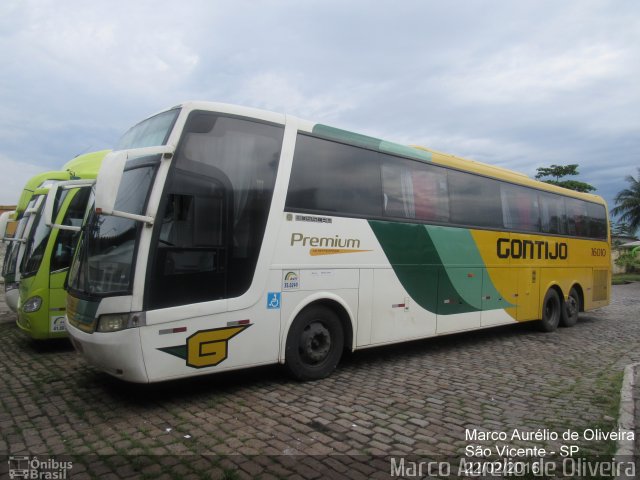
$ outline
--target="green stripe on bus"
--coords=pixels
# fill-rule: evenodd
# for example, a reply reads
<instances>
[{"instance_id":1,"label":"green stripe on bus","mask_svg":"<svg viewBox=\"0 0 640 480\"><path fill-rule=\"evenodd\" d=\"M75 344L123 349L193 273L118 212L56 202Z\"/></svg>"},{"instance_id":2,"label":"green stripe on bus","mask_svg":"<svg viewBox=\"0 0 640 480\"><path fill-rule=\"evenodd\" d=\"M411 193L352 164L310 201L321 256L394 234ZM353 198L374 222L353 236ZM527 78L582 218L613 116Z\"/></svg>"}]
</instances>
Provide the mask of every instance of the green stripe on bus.
<instances>
[{"instance_id":1,"label":"green stripe on bus","mask_svg":"<svg viewBox=\"0 0 640 480\"><path fill-rule=\"evenodd\" d=\"M429 152L405 145L395 143L391 142L383 141L380 144L379 150L384 153L403 156L427 162L431 162L432 158L432 154Z\"/></svg>"},{"instance_id":2,"label":"green stripe on bus","mask_svg":"<svg viewBox=\"0 0 640 480\"><path fill-rule=\"evenodd\" d=\"M312 131L313 134L327 139L341 141L353 145L375 150L379 150L382 140L377 138L367 136L321 124L315 124Z\"/></svg>"},{"instance_id":3,"label":"green stripe on bus","mask_svg":"<svg viewBox=\"0 0 640 480\"><path fill-rule=\"evenodd\" d=\"M450 314L478 311L479 307L469 304L462 296L445 271L442 260L425 226L405 223L397 223L378 221L368 221L371 227L400 282L411 298L423 308L433 313ZM442 299L451 295L451 301L446 304L440 305L438 291Z\"/></svg>"},{"instance_id":4,"label":"green stripe on bus","mask_svg":"<svg viewBox=\"0 0 640 480\"><path fill-rule=\"evenodd\" d=\"M429 162L433 159L431 153L426 151L417 149L412 147L367 136L321 124L315 124L311 133L323 138L343 142L352 145L374 150L385 153L407 157L423 161Z\"/></svg>"},{"instance_id":5,"label":"green stripe on bus","mask_svg":"<svg viewBox=\"0 0 640 480\"><path fill-rule=\"evenodd\" d=\"M507 308L513 306L504 300L494 300L483 304L482 295L497 299L501 297L497 290L487 275L483 275L484 263L473 238L468 230L464 229L378 221L368 221L401 284L414 301L430 312L445 315L481 311L484 304L485 309ZM483 281L490 282L483 286Z\"/></svg>"},{"instance_id":6,"label":"green stripe on bus","mask_svg":"<svg viewBox=\"0 0 640 480\"><path fill-rule=\"evenodd\" d=\"M182 359L187 359L187 346L185 345L179 345L175 346L159 348L157 349L166 353L170 354Z\"/></svg>"},{"instance_id":7,"label":"green stripe on bus","mask_svg":"<svg viewBox=\"0 0 640 480\"><path fill-rule=\"evenodd\" d=\"M466 229L436 226L425 226L429 235L435 246L442 261L448 276L458 292L466 301L478 309L482 309L483 303L481 297L485 296L493 299L490 303L484 302L485 310L488 306L492 309L513 307L510 303L500 299L501 295L486 275L484 279L480 270L478 282L472 282L483 290L479 292L476 288L469 288L470 282L466 281L466 270L485 267L484 262L470 231ZM464 269L459 267L469 267Z\"/></svg>"}]
</instances>

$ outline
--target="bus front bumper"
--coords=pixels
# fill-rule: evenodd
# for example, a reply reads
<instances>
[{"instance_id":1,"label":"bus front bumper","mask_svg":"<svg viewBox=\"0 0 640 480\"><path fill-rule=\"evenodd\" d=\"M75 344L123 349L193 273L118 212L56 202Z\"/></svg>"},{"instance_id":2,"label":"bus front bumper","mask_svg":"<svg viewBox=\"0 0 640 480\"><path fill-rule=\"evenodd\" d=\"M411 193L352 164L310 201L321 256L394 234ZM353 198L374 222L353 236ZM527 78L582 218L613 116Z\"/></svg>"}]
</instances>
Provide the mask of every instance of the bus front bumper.
<instances>
[{"instance_id":1,"label":"bus front bumper","mask_svg":"<svg viewBox=\"0 0 640 480\"><path fill-rule=\"evenodd\" d=\"M96 332L89 334L78 329L66 321L66 326L69 337L75 349L86 359L88 363L105 372L115 377L126 381L138 383L145 383L149 382L144 362L141 345L139 328L126 329L118 332L100 333Z\"/></svg>"},{"instance_id":2,"label":"bus front bumper","mask_svg":"<svg viewBox=\"0 0 640 480\"><path fill-rule=\"evenodd\" d=\"M19 291L18 284L14 284L10 285L8 283L5 287L5 302L14 313L17 313L19 297Z\"/></svg>"}]
</instances>

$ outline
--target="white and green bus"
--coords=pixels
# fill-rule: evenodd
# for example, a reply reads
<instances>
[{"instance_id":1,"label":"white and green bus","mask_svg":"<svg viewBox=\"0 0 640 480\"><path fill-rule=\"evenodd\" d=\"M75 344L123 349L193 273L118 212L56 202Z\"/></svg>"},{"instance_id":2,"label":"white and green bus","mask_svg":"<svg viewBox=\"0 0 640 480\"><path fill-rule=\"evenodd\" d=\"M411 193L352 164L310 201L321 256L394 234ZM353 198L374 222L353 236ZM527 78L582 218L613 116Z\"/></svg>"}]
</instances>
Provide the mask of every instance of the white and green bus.
<instances>
[{"instance_id":1,"label":"white and green bus","mask_svg":"<svg viewBox=\"0 0 640 480\"><path fill-rule=\"evenodd\" d=\"M71 177L68 171L51 171L38 174L27 181L23 189L15 210L11 216L10 220L18 222L12 238L5 237L7 223L0 223L0 239L9 242L2 267L2 276L4 281L5 295L5 301L12 311L17 312L19 296L20 273L19 269L25 249L26 242L34 226L35 214L44 202L49 186L54 182L60 180L67 180Z\"/></svg>"},{"instance_id":2,"label":"white and green bus","mask_svg":"<svg viewBox=\"0 0 640 480\"><path fill-rule=\"evenodd\" d=\"M610 251L606 203L599 197L558 188L513 172L423 149L400 145L279 114L217 103L189 102L150 117L129 130L103 164L96 183L95 206L88 215L68 279L67 329L75 347L92 365L119 378L135 382L152 382L282 362L297 379L317 379L331 374L345 351L495 326L535 320L544 331L574 325L580 313L609 303Z\"/></svg>"},{"instance_id":3,"label":"white and green bus","mask_svg":"<svg viewBox=\"0 0 640 480\"><path fill-rule=\"evenodd\" d=\"M24 238L24 251L19 266L19 293L17 313L17 326L32 338L39 340L67 337L64 320L66 303L66 293L63 287L66 281L68 271L74 252L79 230L86 212L88 199L102 160L108 151L104 150L85 154L76 157L63 166L63 171L68 174L65 180L51 181L47 189L42 189L44 197L34 209L34 219L29 232ZM68 172L73 172L72 179Z\"/></svg>"}]
</instances>

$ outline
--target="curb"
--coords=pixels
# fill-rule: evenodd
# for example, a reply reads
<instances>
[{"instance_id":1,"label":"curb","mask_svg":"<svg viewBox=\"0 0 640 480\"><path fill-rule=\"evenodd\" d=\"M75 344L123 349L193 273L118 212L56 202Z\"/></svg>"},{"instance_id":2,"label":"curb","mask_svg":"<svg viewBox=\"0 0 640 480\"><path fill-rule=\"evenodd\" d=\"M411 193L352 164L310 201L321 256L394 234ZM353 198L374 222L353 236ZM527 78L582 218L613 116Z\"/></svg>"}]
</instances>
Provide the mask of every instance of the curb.
<instances>
[{"instance_id":1,"label":"curb","mask_svg":"<svg viewBox=\"0 0 640 480\"><path fill-rule=\"evenodd\" d=\"M636 432L634 392L636 372L640 370L640 363L636 363L625 366L623 381L620 393L620 402L618 420L618 428L621 430ZM636 461L635 454L635 440L625 439L618 440L616 453L615 455L616 461ZM616 479L636 478L624 475L620 475Z\"/></svg>"}]
</instances>

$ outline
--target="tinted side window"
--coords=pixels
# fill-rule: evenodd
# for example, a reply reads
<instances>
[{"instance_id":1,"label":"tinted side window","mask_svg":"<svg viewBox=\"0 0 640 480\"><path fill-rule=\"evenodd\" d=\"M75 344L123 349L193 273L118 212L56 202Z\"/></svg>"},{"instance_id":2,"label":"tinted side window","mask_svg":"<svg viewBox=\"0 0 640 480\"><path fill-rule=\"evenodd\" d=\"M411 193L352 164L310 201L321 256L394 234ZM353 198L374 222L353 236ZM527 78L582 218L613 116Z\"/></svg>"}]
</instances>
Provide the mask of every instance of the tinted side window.
<instances>
[{"instance_id":1,"label":"tinted side window","mask_svg":"<svg viewBox=\"0 0 640 480\"><path fill-rule=\"evenodd\" d=\"M549 193L539 193L539 198L541 218L541 231L545 233L556 234L560 234L562 235L567 233L566 217L564 200L561 196Z\"/></svg>"},{"instance_id":2,"label":"tinted side window","mask_svg":"<svg viewBox=\"0 0 640 480\"><path fill-rule=\"evenodd\" d=\"M510 184L502 183L500 189L504 227L511 230L540 231L540 224L538 198L537 192L530 189Z\"/></svg>"},{"instance_id":3,"label":"tinted side window","mask_svg":"<svg viewBox=\"0 0 640 480\"><path fill-rule=\"evenodd\" d=\"M592 238L603 239L607 239L607 226L606 211L604 206L590 203L588 203L587 208L589 216L589 233Z\"/></svg>"},{"instance_id":4,"label":"tinted side window","mask_svg":"<svg viewBox=\"0 0 640 480\"><path fill-rule=\"evenodd\" d=\"M361 216L381 216L382 206L379 154L373 151L299 134L297 138L291 175L286 203L288 208Z\"/></svg>"},{"instance_id":5,"label":"tinted side window","mask_svg":"<svg viewBox=\"0 0 640 480\"><path fill-rule=\"evenodd\" d=\"M466 225L476 225L480 227L503 228L500 192L500 183L496 180L452 170L448 172L449 182L451 223Z\"/></svg>"},{"instance_id":6,"label":"tinted side window","mask_svg":"<svg viewBox=\"0 0 640 480\"><path fill-rule=\"evenodd\" d=\"M567 214L568 226L568 234L573 236L588 237L589 235L589 224L587 210L587 203L574 198L565 198L565 205Z\"/></svg>"},{"instance_id":7,"label":"tinted side window","mask_svg":"<svg viewBox=\"0 0 640 480\"><path fill-rule=\"evenodd\" d=\"M447 174L445 169L419 162L407 160L382 154L382 166L383 212L384 216L440 222L449 222L449 204L447 180Z\"/></svg>"}]
</instances>

